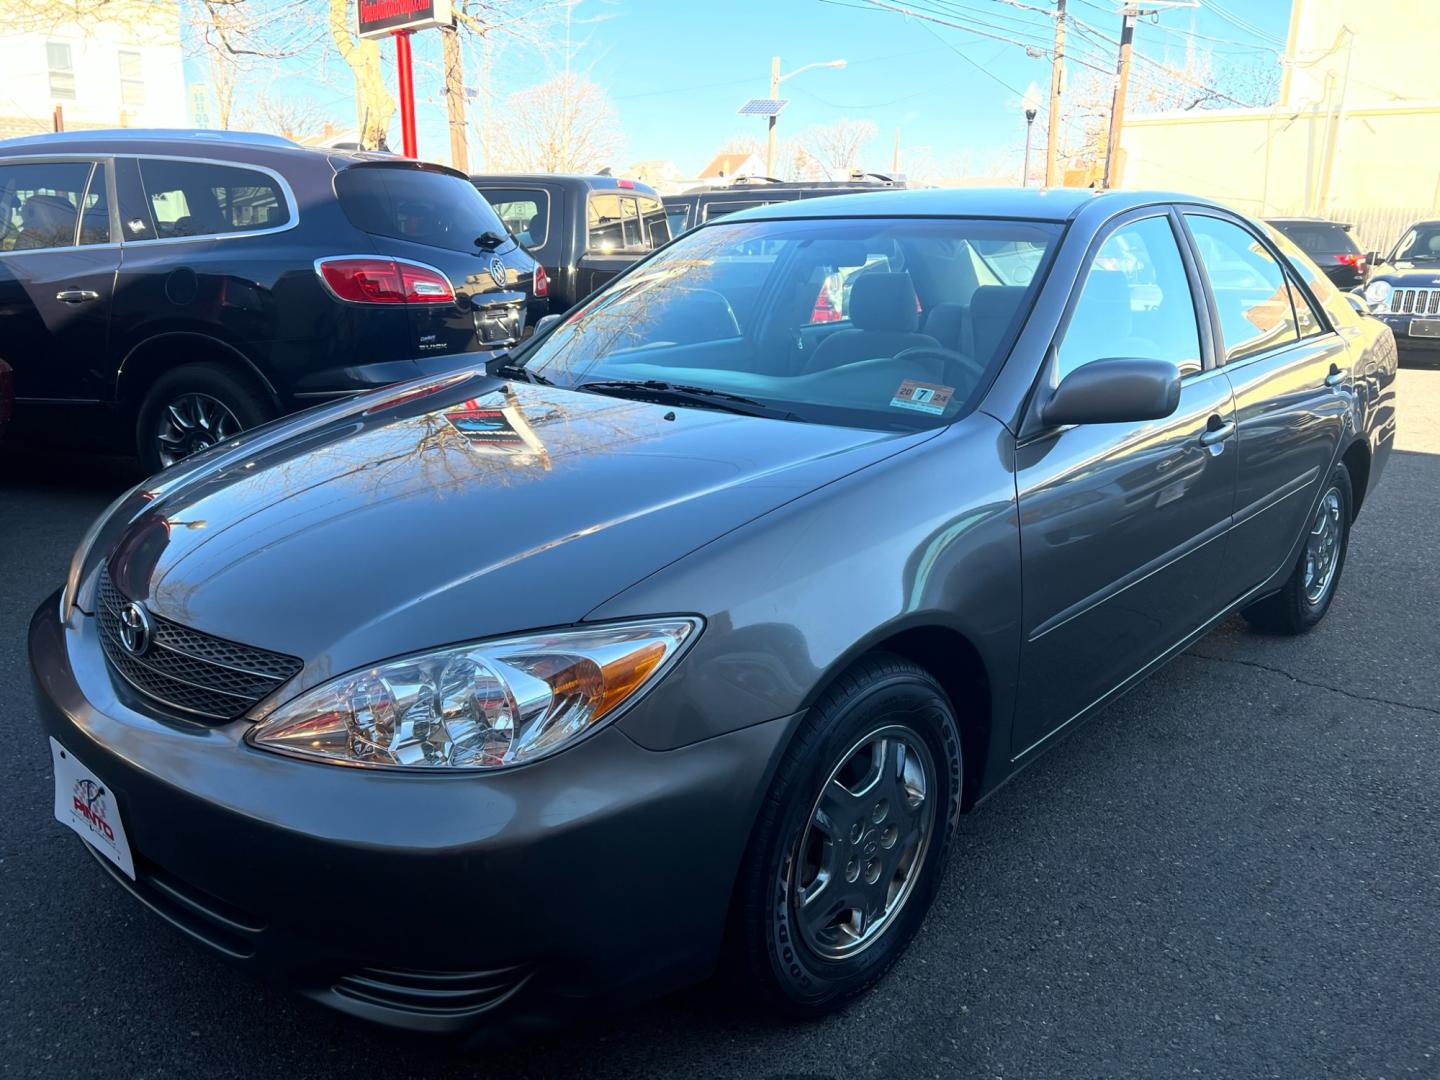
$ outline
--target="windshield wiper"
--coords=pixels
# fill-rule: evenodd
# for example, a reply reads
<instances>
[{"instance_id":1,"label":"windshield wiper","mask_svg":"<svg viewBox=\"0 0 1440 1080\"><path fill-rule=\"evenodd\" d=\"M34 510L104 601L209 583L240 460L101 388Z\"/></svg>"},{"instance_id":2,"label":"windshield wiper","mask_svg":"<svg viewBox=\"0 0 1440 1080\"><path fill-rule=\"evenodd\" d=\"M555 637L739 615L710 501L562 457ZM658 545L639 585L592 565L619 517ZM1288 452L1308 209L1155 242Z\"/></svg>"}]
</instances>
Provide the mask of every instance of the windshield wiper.
<instances>
[{"instance_id":1,"label":"windshield wiper","mask_svg":"<svg viewBox=\"0 0 1440 1080\"><path fill-rule=\"evenodd\" d=\"M575 385L574 389L591 391L612 396L626 397L663 404L680 404L731 412L743 415L803 422L804 418L792 412L768 406L754 399L712 388L672 383L661 380L615 380L588 380Z\"/></svg>"},{"instance_id":2,"label":"windshield wiper","mask_svg":"<svg viewBox=\"0 0 1440 1080\"><path fill-rule=\"evenodd\" d=\"M488 359L485 363L486 374L494 376L518 378L531 383L549 386L553 385L551 380L527 369L523 361L519 362L509 353L503 353Z\"/></svg>"},{"instance_id":3,"label":"windshield wiper","mask_svg":"<svg viewBox=\"0 0 1440 1080\"><path fill-rule=\"evenodd\" d=\"M487 230L475 239L474 243L484 251L492 251L505 242L506 238L492 231Z\"/></svg>"}]
</instances>

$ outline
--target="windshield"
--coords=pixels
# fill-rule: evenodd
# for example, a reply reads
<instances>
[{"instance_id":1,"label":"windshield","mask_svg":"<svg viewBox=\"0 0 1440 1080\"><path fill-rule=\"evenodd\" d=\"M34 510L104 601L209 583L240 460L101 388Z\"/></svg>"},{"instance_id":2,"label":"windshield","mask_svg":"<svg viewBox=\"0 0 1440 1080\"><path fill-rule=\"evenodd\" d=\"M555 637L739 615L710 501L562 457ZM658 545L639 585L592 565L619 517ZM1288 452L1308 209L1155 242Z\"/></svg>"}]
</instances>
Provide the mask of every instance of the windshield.
<instances>
[{"instance_id":1,"label":"windshield","mask_svg":"<svg viewBox=\"0 0 1440 1080\"><path fill-rule=\"evenodd\" d=\"M1394 262L1440 262L1440 223L1414 227L1408 231L1397 246Z\"/></svg>"},{"instance_id":2,"label":"windshield","mask_svg":"<svg viewBox=\"0 0 1440 1080\"><path fill-rule=\"evenodd\" d=\"M583 388L587 383L662 383L710 393L723 408L723 395L737 395L795 420L907 431L947 424L970 410L1018 331L1060 230L1056 224L970 219L830 219L724 223L695 230L617 280L571 315L525 357L525 371L562 386Z\"/></svg>"}]
</instances>

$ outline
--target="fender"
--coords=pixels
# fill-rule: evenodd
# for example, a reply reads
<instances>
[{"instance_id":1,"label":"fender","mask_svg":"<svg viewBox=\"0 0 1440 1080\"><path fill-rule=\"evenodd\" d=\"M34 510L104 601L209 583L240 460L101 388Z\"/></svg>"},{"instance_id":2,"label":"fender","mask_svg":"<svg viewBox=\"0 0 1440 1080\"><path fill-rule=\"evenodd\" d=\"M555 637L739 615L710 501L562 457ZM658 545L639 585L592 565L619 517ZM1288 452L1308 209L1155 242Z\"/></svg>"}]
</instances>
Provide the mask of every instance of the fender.
<instances>
[{"instance_id":1,"label":"fender","mask_svg":"<svg viewBox=\"0 0 1440 1080\"><path fill-rule=\"evenodd\" d=\"M272 383L249 357L236 346L212 334L191 330L171 330L149 335L126 351L116 371L111 400L122 401L121 389L127 365L136 354L160 343L174 343L186 339L192 339L225 353L228 357L237 361L255 378L277 410L283 410L284 406Z\"/></svg>"}]
</instances>

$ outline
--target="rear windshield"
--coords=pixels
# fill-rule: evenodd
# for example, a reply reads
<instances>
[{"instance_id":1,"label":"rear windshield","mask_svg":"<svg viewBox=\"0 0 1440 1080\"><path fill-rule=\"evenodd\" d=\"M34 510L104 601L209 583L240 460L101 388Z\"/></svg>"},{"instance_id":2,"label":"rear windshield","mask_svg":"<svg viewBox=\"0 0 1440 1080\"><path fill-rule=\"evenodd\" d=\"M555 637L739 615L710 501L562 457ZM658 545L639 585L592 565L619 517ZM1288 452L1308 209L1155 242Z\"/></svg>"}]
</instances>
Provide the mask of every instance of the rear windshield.
<instances>
[{"instance_id":1,"label":"rear windshield","mask_svg":"<svg viewBox=\"0 0 1440 1080\"><path fill-rule=\"evenodd\" d=\"M355 227L370 234L399 239L460 252L475 252L477 238L488 232L505 238L508 230L485 199L469 181L453 174L404 165L366 165L347 168L337 174L335 182L337 196L348 219Z\"/></svg>"},{"instance_id":2,"label":"rear windshield","mask_svg":"<svg viewBox=\"0 0 1440 1080\"><path fill-rule=\"evenodd\" d=\"M1341 224L1323 223L1282 223L1277 227L1307 253L1326 255L1356 253L1359 249L1355 242Z\"/></svg>"}]
</instances>

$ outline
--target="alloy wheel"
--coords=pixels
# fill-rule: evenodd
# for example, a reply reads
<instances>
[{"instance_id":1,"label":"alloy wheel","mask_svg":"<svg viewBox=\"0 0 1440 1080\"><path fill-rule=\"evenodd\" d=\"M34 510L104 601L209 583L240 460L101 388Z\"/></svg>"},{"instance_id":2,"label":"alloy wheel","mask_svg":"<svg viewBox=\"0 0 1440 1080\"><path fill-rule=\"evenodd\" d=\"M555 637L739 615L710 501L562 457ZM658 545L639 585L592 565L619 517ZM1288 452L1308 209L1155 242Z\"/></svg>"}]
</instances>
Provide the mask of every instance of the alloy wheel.
<instances>
[{"instance_id":1,"label":"alloy wheel","mask_svg":"<svg viewBox=\"0 0 1440 1080\"><path fill-rule=\"evenodd\" d=\"M932 754L919 734L906 726L892 725L871 732L853 745L827 779L815 801L789 865L789 890L795 923L804 942L817 955L828 960L845 960L870 946L891 926L915 887L934 831L938 788Z\"/></svg>"},{"instance_id":2,"label":"alloy wheel","mask_svg":"<svg viewBox=\"0 0 1440 1080\"><path fill-rule=\"evenodd\" d=\"M1304 595L1309 605L1316 606L1323 600L1333 583L1338 565L1343 529L1342 517L1344 505L1339 488L1331 486L1323 497L1306 540L1304 571Z\"/></svg>"},{"instance_id":3,"label":"alloy wheel","mask_svg":"<svg viewBox=\"0 0 1440 1080\"><path fill-rule=\"evenodd\" d=\"M242 425L228 405L211 395L198 392L188 392L175 397L160 410L154 435L159 458L167 467L193 454L200 452L240 433Z\"/></svg>"}]
</instances>

